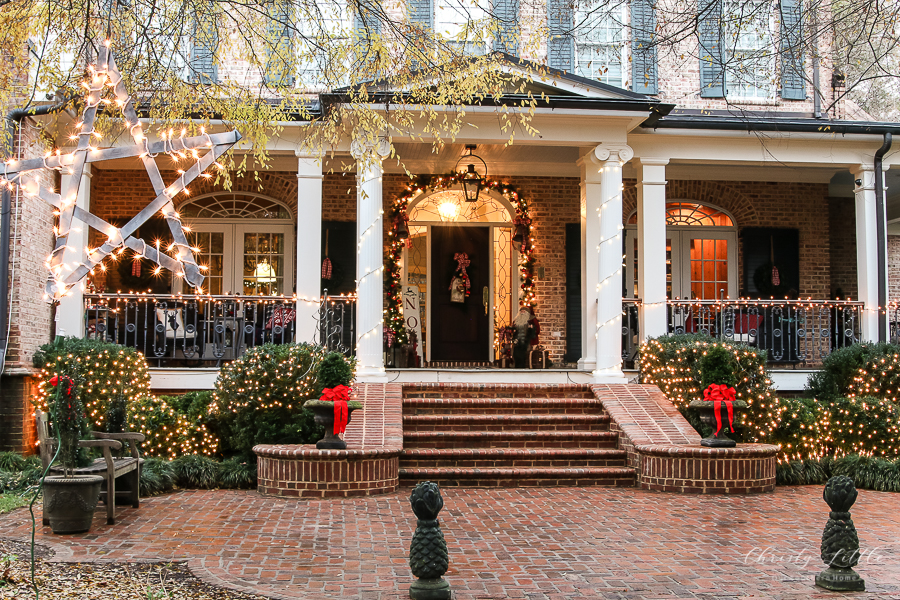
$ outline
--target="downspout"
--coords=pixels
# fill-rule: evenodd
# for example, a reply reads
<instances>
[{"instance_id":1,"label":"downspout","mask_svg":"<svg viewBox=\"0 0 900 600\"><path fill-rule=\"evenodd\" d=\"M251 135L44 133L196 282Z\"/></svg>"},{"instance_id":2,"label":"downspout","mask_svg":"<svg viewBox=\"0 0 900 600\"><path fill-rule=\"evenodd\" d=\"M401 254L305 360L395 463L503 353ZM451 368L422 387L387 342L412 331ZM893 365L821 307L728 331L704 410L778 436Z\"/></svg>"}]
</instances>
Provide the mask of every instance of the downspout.
<instances>
[{"instance_id":1,"label":"downspout","mask_svg":"<svg viewBox=\"0 0 900 600\"><path fill-rule=\"evenodd\" d=\"M892 146L892 136L891 132L885 132L883 145L877 150L874 156L876 216L878 258L877 262L878 274L878 303L879 307L878 324L878 338L881 343L887 341L887 323L888 319L887 294L887 250L886 227L886 206L883 181L883 157Z\"/></svg>"},{"instance_id":2,"label":"downspout","mask_svg":"<svg viewBox=\"0 0 900 600\"><path fill-rule=\"evenodd\" d=\"M9 312L10 272L11 268L10 259L10 251L11 225L10 221L11 209L11 194L8 187L3 186L0 196L0 270L0 338L0 376L4 372L9 340ZM14 154L13 143L21 121L25 116L41 116L55 113L64 109L70 100L66 95L57 104L45 105L29 108L15 108L8 111L4 118L3 130L4 136L0 143L0 158L6 160Z\"/></svg>"}]
</instances>

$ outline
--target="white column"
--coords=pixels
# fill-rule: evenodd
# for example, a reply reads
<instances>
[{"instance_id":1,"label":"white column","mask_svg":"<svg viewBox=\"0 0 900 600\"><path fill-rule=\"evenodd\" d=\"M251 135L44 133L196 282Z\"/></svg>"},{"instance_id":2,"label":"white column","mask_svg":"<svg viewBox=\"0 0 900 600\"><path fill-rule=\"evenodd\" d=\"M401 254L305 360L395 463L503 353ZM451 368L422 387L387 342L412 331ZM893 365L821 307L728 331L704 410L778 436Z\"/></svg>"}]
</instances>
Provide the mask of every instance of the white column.
<instances>
[{"instance_id":1,"label":"white column","mask_svg":"<svg viewBox=\"0 0 900 600\"><path fill-rule=\"evenodd\" d=\"M640 324L640 341L667 334L666 313L666 214L665 167L669 159L639 158L637 163L638 275L639 296L642 300Z\"/></svg>"},{"instance_id":2,"label":"white column","mask_svg":"<svg viewBox=\"0 0 900 600\"><path fill-rule=\"evenodd\" d=\"M855 166L852 172L857 183L855 190L857 266L858 300L865 304L861 322L861 334L863 340L876 341L878 336L878 279L877 256L877 231L874 168L870 163Z\"/></svg>"},{"instance_id":3,"label":"white column","mask_svg":"<svg viewBox=\"0 0 900 600\"><path fill-rule=\"evenodd\" d=\"M384 319L383 296L383 236L382 171L381 161L388 155L390 147L387 139L356 138L351 145L351 152L357 163L357 227L358 245L357 268L357 367L356 380L363 382L387 382L387 376L384 368L383 347L383 327Z\"/></svg>"},{"instance_id":4,"label":"white column","mask_svg":"<svg viewBox=\"0 0 900 600\"><path fill-rule=\"evenodd\" d=\"M56 313L56 331L57 335L84 337L85 331L84 296L84 280L82 282L71 287L67 294L61 298ZM89 238L89 226L76 219L73 219L63 260L64 264L72 265L83 262L86 258L86 250ZM84 175L80 181L76 205L86 211L90 211L90 187L91 175L90 164L85 164ZM60 190L67 189L67 179L72 176L64 173Z\"/></svg>"},{"instance_id":5,"label":"white column","mask_svg":"<svg viewBox=\"0 0 900 600\"><path fill-rule=\"evenodd\" d=\"M594 336L596 362L592 375L592 381L600 383L622 383L626 381L622 371L622 241L623 237L622 166L633 157L633 151L627 144L597 146L588 156L592 164L585 166L598 170L601 184L586 186L586 256L596 252L597 277L595 286L587 288L588 306L596 298L596 315L593 331L587 331ZM598 233L590 232L594 227ZM590 244L596 238L597 244Z\"/></svg>"},{"instance_id":6,"label":"white column","mask_svg":"<svg viewBox=\"0 0 900 600\"><path fill-rule=\"evenodd\" d=\"M295 283L297 302L296 329L296 342L324 341L318 339L318 319L321 276L321 238L323 174L321 156L309 154L297 149L298 164L297 219L296 239L297 243L296 278Z\"/></svg>"}]
</instances>

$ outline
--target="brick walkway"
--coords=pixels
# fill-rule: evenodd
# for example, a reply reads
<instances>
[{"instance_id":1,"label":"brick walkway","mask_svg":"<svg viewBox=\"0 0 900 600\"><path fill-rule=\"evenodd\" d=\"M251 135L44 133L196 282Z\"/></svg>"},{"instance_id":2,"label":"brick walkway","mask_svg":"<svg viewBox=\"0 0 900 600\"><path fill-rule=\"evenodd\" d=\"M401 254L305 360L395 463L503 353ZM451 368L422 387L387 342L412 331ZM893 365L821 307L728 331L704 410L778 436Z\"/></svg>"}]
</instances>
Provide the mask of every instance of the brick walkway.
<instances>
[{"instance_id":1,"label":"brick walkway","mask_svg":"<svg viewBox=\"0 0 900 600\"><path fill-rule=\"evenodd\" d=\"M520 598L531 600L592 598L615 599L795 599L839 597L812 586L814 574L822 569L817 552L828 509L821 498L821 486L778 488L775 493L755 496L685 496L621 488L447 489L441 520L451 553L448 577L457 599ZM139 510L123 509L119 524L109 527L99 515L90 535L59 537L39 529L38 542L52 547L62 562L187 560L192 571L208 582L285 599L359 598L375 600L406 598L411 577L406 561L414 520L407 501L409 488L391 495L334 501L265 499L254 492L190 491L144 500ZM862 490L852 511L863 549L871 552L856 569L867 580L868 594L846 594L840 598L900 599L900 495ZM0 516L0 536L25 540L31 526L26 509Z\"/></svg>"}]
</instances>

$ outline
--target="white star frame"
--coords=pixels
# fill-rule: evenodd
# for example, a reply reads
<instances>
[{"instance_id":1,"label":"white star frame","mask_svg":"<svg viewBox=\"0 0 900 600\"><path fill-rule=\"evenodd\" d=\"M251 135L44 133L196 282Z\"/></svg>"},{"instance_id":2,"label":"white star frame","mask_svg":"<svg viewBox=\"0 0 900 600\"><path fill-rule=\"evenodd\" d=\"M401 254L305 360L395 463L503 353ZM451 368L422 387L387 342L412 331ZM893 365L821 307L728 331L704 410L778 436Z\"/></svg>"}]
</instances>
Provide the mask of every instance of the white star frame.
<instances>
[{"instance_id":1,"label":"white star frame","mask_svg":"<svg viewBox=\"0 0 900 600\"><path fill-rule=\"evenodd\" d=\"M82 84L88 89L80 130L73 138L78 139L76 150L67 154L49 154L43 158L8 162L0 167L0 185L13 186L16 180L26 194L42 198L58 210L59 216L55 247L48 261L49 275L46 287L46 298L52 302L62 297L108 256L118 249L127 246L138 254L181 277L193 288L200 288L205 278L195 261L172 199L184 190L188 184L202 174L242 138L237 131L188 137L161 136L161 141L150 144L144 134L132 100L126 91L108 44L101 46L96 66L90 66L90 83ZM77 195L86 164L135 156L141 160L153 186L155 198L122 227L118 228L76 205ZM114 105L122 111L125 125L134 141L134 145L101 149L92 145L92 139L99 136L93 128L97 110L102 105ZM72 265L65 264L63 259L72 225L75 218L109 237L103 245L86 253L87 259ZM156 212L160 212L167 221L174 240L174 258L132 234ZM173 184L164 185L155 157L161 152L196 160ZM60 170L70 175L59 194L42 187L31 173L44 168ZM103 98L106 87L113 89L113 98Z\"/></svg>"}]
</instances>

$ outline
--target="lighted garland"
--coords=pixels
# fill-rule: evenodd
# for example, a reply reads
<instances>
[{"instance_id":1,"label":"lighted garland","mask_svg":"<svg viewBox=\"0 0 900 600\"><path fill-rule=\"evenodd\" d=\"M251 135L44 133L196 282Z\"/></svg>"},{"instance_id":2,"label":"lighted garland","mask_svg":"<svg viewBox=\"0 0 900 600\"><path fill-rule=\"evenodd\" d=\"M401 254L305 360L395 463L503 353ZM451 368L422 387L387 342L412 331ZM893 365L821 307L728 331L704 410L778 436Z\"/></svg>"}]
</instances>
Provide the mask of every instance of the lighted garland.
<instances>
[{"instance_id":1,"label":"lighted garland","mask_svg":"<svg viewBox=\"0 0 900 600\"><path fill-rule=\"evenodd\" d=\"M398 236L398 229L408 221L407 211L410 202L421 194L444 190L461 185L461 173L452 173L445 175L423 175L418 177L392 202L388 216L391 226L388 232L389 239L385 257L385 269L384 288L387 304L385 319L385 336L392 336L392 344L407 344L408 340L402 308L401 260L405 241ZM527 234L523 236L520 253L521 304L532 308L536 305L534 267L534 242L530 232L533 228L528 204L520 192L512 185L495 180L482 181L483 188L500 194L515 207L514 227L527 227Z\"/></svg>"},{"instance_id":2,"label":"lighted garland","mask_svg":"<svg viewBox=\"0 0 900 600\"><path fill-rule=\"evenodd\" d=\"M640 348L640 370L642 383L657 385L683 414L692 400L702 399L700 360L711 347L722 348L730 352L737 367L736 398L747 402L748 408L741 416L740 424L753 442L764 441L778 427L783 411L771 388L771 380L768 376L765 364L765 355L748 346L718 342L710 342L691 339L684 340L672 339L681 336L673 336L647 340Z\"/></svg>"}]
</instances>

